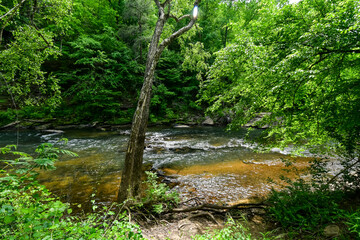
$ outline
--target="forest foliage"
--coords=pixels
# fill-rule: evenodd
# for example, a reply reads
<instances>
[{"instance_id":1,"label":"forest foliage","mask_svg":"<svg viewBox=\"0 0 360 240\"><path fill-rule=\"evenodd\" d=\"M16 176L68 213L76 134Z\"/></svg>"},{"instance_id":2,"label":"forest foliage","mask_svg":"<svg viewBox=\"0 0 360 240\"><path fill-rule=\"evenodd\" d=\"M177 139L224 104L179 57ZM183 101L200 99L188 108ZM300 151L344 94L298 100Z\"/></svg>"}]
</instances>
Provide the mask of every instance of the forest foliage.
<instances>
[{"instance_id":1,"label":"forest foliage","mask_svg":"<svg viewBox=\"0 0 360 240\"><path fill-rule=\"evenodd\" d=\"M195 27L165 49L157 66L153 89L150 116L151 122L172 121L192 122L191 115L203 116L204 112L216 119L225 118L230 120L229 129L241 127L261 113L264 117L256 123L257 127L268 126L263 132L263 143L270 147L292 147L300 151L305 149L343 154L345 170L354 170L343 175L344 186L350 182L358 187L360 127L360 2L356 0L304 0L291 4L285 0L203 0L199 6L200 14ZM143 80L147 51L157 18L154 1L126 0L0 0L0 126L22 118L58 118L61 124L101 122L107 124L130 123ZM2 235L12 232L16 222L30 231L24 220L30 210L25 205L41 207L39 211L52 219L57 219L56 224L75 231L80 225L75 226L60 220L67 209L66 205L56 201L38 185L26 185L28 179L9 179L13 185L0 185L3 191L11 191L11 198L19 200L13 204L24 210L20 213L9 207L3 210L2 221L4 225ZM309 193L308 189L294 188L289 191L298 197L287 198L288 193L274 194L275 201L294 206L302 205L296 199L306 199L317 205L321 199ZM293 212L297 213L298 209L286 208L273 208L273 215L286 227ZM170 33L184 24L171 19L163 32L163 40ZM41 205L38 198L18 198L26 191L44 194L45 200ZM355 211L349 221L355 233L359 232L359 211ZM180 8L183 0L173 0L174 4L184 13L190 13L191 9ZM330 223L338 216L338 212L331 212ZM316 228L318 222L314 221L304 227ZM126 229L134 227L120 223L117 227ZM58 212L50 212L53 203L57 205ZM51 221L45 223L35 218L35 223L52 225ZM333 196L323 195L323 201L328 201ZM296 229L304 224L293 221ZM43 167L49 162L38 161ZM0 150L12 152L9 147ZM313 215L306 213L308 221ZM15 190L20 186L23 191Z\"/></svg>"},{"instance_id":2,"label":"forest foliage","mask_svg":"<svg viewBox=\"0 0 360 240\"><path fill-rule=\"evenodd\" d=\"M216 118L223 116L231 120L230 127L235 128L244 125L260 113L267 113L257 126L271 126L265 133L269 144L284 147L292 144L300 149L304 146L333 148L334 144L325 145L335 139L347 153L354 153L360 139L359 73L360 69L359 2L355 0L303 0L293 5L284 0L233 1L208 0L201 3L199 20L194 28L169 46L162 56L156 71L151 106L150 120L154 122L180 120L194 113L201 115L204 110ZM57 117L66 123L92 122L97 121L116 124L130 122L143 79L144 61L156 19L156 10L152 1L130 1L50 0L1 1L0 58L1 124L9 123L15 119L14 109L23 118L44 117ZM184 23L173 20L165 26L163 37ZM174 10L182 1L174 1ZM192 9L181 9L186 12Z\"/></svg>"}]
</instances>

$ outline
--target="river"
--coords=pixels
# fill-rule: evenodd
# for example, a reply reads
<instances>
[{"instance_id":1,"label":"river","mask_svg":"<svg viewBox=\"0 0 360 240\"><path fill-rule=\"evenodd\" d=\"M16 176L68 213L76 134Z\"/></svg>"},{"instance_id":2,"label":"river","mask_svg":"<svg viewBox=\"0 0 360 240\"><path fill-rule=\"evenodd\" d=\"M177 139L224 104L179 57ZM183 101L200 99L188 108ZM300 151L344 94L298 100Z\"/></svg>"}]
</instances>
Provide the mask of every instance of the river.
<instances>
[{"instance_id":1,"label":"river","mask_svg":"<svg viewBox=\"0 0 360 240\"><path fill-rule=\"evenodd\" d=\"M151 165L172 177L176 189L180 192L183 199L198 197L213 203L224 203L235 202L242 198L261 197L267 194L274 185L268 181L269 177L277 181L282 174L294 179L295 173L283 172L284 166L282 159L296 160L283 152L276 149L268 153L259 153L255 151L253 145L247 144L244 140L246 133L245 129L230 133L221 127L196 127L186 128L152 127L148 129L146 140L146 148L144 154L144 163ZM107 204L115 200L120 181L121 173L123 166L129 130L103 131L91 129L67 130L63 133L46 133L38 131L0 132L0 146L17 143L20 151L32 152L41 143L48 142L56 144L62 138L68 138L68 143L64 148L75 152L80 156L77 158L62 157L56 164L56 170L40 172L39 180L64 201L75 204L89 205L89 200L94 200L100 204ZM311 158L297 156L295 165L300 169L304 169Z\"/></svg>"}]
</instances>

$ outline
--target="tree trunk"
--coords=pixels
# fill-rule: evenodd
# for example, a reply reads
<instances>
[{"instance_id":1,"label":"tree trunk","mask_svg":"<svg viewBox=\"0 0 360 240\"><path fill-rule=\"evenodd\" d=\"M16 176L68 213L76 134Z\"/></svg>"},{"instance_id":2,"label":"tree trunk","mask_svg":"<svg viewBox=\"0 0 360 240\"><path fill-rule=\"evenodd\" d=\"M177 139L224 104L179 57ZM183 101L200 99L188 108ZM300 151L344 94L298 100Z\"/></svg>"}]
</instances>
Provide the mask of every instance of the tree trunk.
<instances>
[{"instance_id":1,"label":"tree trunk","mask_svg":"<svg viewBox=\"0 0 360 240\"><path fill-rule=\"evenodd\" d=\"M175 39L190 29L194 24L196 19L195 19L189 15L186 15L178 19L189 18L191 19L188 25L178 30L160 44L159 42L162 31L167 20L172 17L169 12L171 0L167 0L162 5L158 0L154 0L159 10L158 20L155 29L150 45L147 57L146 67L143 84L135 113L133 119L131 132L126 153L124 170L122 174L120 187L117 198L119 203L131 198L136 197L140 193L140 189L142 170L142 165L144 148L145 136L148 121L152 87L156 66L163 50ZM198 4L202 0L196 0L194 4ZM165 14L165 9L168 5L168 12Z\"/></svg>"}]
</instances>

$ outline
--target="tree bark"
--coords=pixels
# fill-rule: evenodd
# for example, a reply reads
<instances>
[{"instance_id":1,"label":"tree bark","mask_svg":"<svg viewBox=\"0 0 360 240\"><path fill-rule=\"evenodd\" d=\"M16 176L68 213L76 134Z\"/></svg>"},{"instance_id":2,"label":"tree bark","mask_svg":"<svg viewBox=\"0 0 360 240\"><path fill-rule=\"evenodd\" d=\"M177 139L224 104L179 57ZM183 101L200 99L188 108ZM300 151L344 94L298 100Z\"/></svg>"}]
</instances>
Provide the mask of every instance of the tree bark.
<instances>
[{"instance_id":1,"label":"tree bark","mask_svg":"<svg viewBox=\"0 0 360 240\"><path fill-rule=\"evenodd\" d=\"M189 15L185 15L185 17L190 18L190 22L184 27L173 33L171 36L164 40L159 45L160 38L166 21L170 18L171 0L168 0L161 4L159 0L154 0L158 8L158 18L147 56L146 67L144 77L144 82L141 91L136 110L134 114L131 131L125 158L125 164L122 175L120 187L117 198L119 203L131 198L138 196L140 192L140 188L142 171L142 167L145 137L146 130L148 122L151 93L156 66L163 50L175 39L190 29L195 23L196 19ZM195 5L199 4L201 0L196 0ZM165 11L165 7L168 7L166 13Z\"/></svg>"}]
</instances>

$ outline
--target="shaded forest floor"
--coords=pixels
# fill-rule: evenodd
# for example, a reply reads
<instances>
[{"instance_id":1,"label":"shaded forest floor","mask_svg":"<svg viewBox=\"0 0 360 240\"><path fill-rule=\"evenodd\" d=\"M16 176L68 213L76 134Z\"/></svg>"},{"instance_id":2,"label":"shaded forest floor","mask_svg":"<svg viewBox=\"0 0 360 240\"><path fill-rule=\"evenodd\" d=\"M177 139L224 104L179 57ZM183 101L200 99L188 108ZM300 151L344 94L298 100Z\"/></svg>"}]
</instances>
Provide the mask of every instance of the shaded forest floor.
<instances>
[{"instance_id":1,"label":"shaded forest floor","mask_svg":"<svg viewBox=\"0 0 360 240\"><path fill-rule=\"evenodd\" d=\"M161 219L155 222L142 224L141 228L143 235L146 239L163 240L167 239L174 240L185 240L192 239L197 235L201 235L212 232L216 230L220 230L227 226L228 217L231 217L213 213L214 219L204 212L193 212L192 214L178 213L174 214L170 214L167 216L162 216ZM262 237L262 233L273 231L277 227L269 221L263 213L254 213L251 209L237 214L241 214L233 217L240 221L240 224L244 226L254 239L258 239Z\"/></svg>"}]
</instances>

